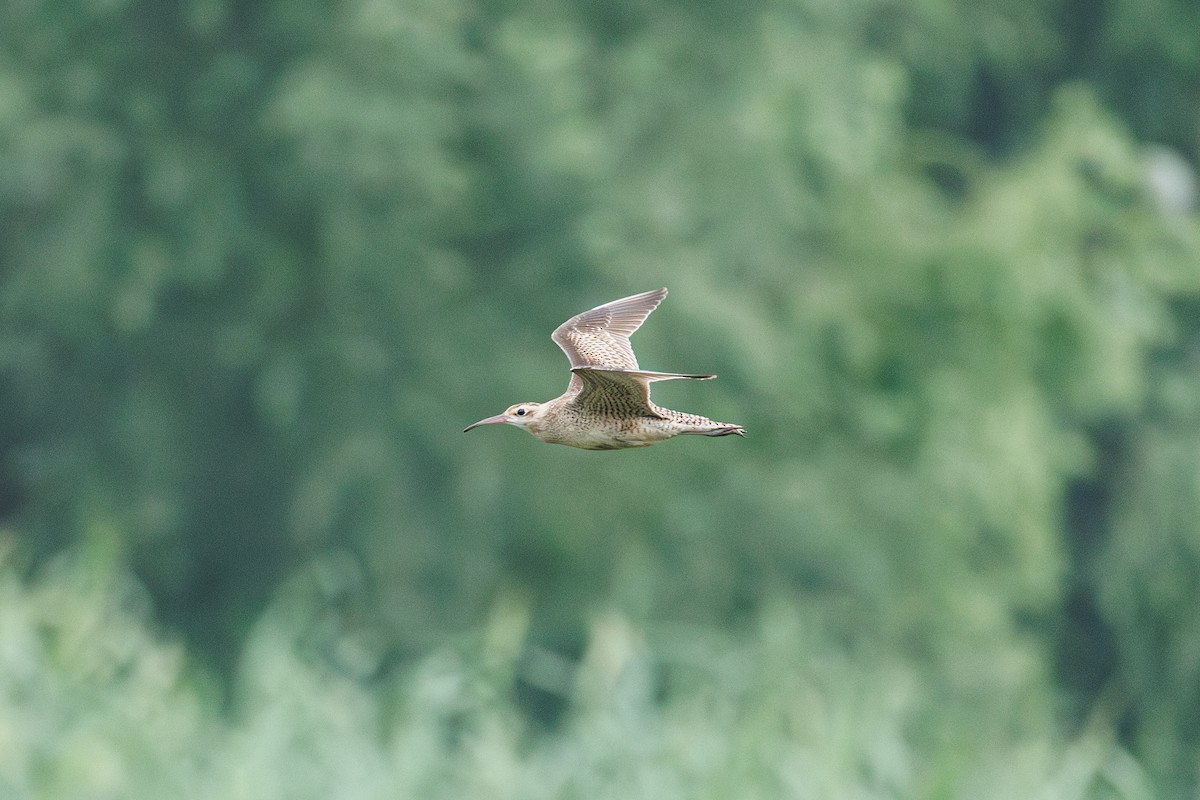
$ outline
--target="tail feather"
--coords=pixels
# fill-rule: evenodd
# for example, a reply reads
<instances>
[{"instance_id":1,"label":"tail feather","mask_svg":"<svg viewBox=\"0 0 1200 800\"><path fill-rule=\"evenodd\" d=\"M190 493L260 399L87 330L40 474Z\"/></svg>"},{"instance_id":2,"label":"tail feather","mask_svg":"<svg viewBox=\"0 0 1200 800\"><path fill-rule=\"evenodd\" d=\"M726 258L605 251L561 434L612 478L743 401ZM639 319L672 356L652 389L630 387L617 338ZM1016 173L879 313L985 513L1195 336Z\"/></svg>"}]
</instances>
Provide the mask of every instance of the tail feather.
<instances>
[{"instance_id":1,"label":"tail feather","mask_svg":"<svg viewBox=\"0 0 1200 800\"><path fill-rule=\"evenodd\" d=\"M745 430L741 425L726 425L704 433L703 435L716 437L719 436L736 435L744 437L746 435Z\"/></svg>"},{"instance_id":2,"label":"tail feather","mask_svg":"<svg viewBox=\"0 0 1200 800\"><path fill-rule=\"evenodd\" d=\"M712 437L735 435L744 437L746 434L743 426L729 423L718 423L707 420L693 422L688 426L678 432L682 434L700 435Z\"/></svg>"}]
</instances>

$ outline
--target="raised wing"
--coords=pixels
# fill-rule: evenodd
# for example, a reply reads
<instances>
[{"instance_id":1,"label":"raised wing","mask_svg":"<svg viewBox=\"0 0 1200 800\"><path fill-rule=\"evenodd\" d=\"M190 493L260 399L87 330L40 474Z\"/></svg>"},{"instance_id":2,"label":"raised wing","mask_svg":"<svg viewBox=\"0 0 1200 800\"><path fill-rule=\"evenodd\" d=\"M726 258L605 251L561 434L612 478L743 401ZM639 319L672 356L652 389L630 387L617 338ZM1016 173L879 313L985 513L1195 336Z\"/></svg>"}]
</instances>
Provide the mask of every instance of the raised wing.
<instances>
[{"instance_id":1,"label":"raised wing","mask_svg":"<svg viewBox=\"0 0 1200 800\"><path fill-rule=\"evenodd\" d=\"M661 302L668 292L663 288L616 300L577 315L566 321L553 332L552 338L569 358L572 369L590 367L597 369L638 370L638 363L629 342L629 336L639 328L648 316Z\"/></svg>"}]
</instances>

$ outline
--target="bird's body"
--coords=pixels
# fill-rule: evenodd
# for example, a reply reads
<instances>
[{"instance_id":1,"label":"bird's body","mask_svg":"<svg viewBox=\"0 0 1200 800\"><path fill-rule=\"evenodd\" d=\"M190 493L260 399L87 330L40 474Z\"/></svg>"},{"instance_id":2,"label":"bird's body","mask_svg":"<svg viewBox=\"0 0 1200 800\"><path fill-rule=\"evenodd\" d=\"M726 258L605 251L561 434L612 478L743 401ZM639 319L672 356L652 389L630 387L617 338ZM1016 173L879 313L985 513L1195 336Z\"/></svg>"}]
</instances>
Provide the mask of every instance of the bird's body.
<instances>
[{"instance_id":1,"label":"bird's body","mask_svg":"<svg viewBox=\"0 0 1200 800\"><path fill-rule=\"evenodd\" d=\"M745 435L740 425L717 422L702 416L661 408L650 400L650 382L674 379L709 379L716 376L641 371L628 339L668 293L664 288L610 302L572 318L555 329L552 338L570 359L572 376L565 394L544 403L522 403L510 407L505 413L479 421L465 430L486 424L506 423L521 427L543 441L592 450L607 450L646 446L683 434L715 436Z\"/></svg>"}]
</instances>

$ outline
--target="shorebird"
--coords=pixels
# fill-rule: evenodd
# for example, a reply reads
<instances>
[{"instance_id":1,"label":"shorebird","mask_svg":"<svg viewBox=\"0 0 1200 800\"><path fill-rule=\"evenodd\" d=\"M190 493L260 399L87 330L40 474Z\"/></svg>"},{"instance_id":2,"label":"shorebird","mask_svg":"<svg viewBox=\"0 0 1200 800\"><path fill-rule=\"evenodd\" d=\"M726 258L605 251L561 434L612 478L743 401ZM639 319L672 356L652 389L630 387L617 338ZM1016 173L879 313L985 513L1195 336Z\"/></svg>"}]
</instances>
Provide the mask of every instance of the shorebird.
<instances>
[{"instance_id":1,"label":"shorebird","mask_svg":"<svg viewBox=\"0 0 1200 800\"><path fill-rule=\"evenodd\" d=\"M712 379L715 375L685 374L641 370L628 340L668 293L662 288L612 301L570 318L554 331L551 338L569 358L572 376L563 395L544 403L526 402L510 406L504 413L478 421L466 428L464 432L483 425L503 423L521 427L541 441L592 450L606 450L648 446L684 433L709 436L746 435L742 426L660 407L650 400L651 382L676 379Z\"/></svg>"}]
</instances>

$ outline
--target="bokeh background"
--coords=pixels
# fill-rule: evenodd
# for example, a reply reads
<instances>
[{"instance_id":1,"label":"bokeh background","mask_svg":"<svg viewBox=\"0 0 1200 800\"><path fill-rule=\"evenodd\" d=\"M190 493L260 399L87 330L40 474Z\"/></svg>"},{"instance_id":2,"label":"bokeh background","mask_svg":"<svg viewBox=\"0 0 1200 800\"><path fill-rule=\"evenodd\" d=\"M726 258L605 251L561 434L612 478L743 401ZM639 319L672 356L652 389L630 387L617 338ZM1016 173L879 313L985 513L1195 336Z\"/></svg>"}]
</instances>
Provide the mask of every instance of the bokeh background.
<instances>
[{"instance_id":1,"label":"bokeh background","mask_svg":"<svg viewBox=\"0 0 1200 800\"><path fill-rule=\"evenodd\" d=\"M1192 0L497 0L23 0L0 8L0 797L23 798L621 798L1195 798L1200 795L1200 72L1200 6ZM512 428L460 429L517 401L550 399L566 385L566 361L547 337L562 319L599 303L663 285L673 293L634 341L647 368L721 373L711 384L656 386L659 402L746 425L746 440L686 438L643 451L593 453L543 445Z\"/></svg>"}]
</instances>

